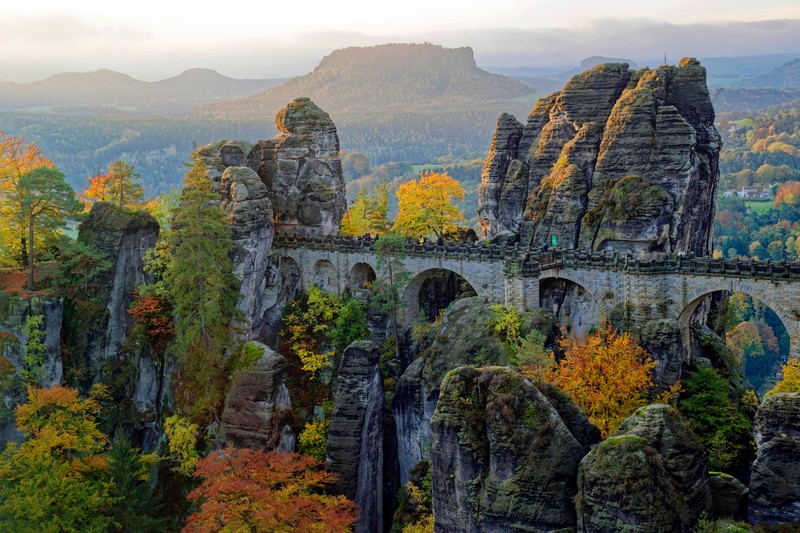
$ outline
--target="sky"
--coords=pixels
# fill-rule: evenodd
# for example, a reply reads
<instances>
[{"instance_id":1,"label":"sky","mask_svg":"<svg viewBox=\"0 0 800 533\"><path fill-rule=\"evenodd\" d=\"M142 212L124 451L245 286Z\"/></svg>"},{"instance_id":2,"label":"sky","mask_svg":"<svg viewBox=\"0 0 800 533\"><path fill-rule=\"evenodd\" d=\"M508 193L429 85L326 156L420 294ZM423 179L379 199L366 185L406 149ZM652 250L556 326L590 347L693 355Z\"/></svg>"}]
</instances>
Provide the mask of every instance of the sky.
<instances>
[{"instance_id":1,"label":"sky","mask_svg":"<svg viewBox=\"0 0 800 533\"><path fill-rule=\"evenodd\" d=\"M472 46L479 66L576 66L582 58L593 55L629 58L638 61L687 55L706 57L800 52L800 0L527 0L289 0L241 0L211 1L142 0L115 2L108 0L30 0L5 4L0 22L0 81L32 81L63 71L89 71L107 67L147 81L167 78L191 67L207 67L236 78L283 78L310 72L322 57L337 48L397 42L431 42L449 47Z\"/></svg>"}]
</instances>

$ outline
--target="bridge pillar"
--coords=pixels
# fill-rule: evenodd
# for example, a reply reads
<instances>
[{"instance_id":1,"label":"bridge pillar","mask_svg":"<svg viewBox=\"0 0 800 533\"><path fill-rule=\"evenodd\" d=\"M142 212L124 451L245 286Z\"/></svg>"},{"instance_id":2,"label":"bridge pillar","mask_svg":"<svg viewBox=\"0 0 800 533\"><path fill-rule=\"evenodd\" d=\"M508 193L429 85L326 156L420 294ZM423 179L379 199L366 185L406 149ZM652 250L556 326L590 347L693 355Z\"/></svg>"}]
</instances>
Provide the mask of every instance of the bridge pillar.
<instances>
[{"instance_id":1,"label":"bridge pillar","mask_svg":"<svg viewBox=\"0 0 800 533\"><path fill-rule=\"evenodd\" d=\"M539 281L537 278L516 276L510 277L506 276L504 279L504 305L517 308L520 311L530 310L539 307Z\"/></svg>"}]
</instances>

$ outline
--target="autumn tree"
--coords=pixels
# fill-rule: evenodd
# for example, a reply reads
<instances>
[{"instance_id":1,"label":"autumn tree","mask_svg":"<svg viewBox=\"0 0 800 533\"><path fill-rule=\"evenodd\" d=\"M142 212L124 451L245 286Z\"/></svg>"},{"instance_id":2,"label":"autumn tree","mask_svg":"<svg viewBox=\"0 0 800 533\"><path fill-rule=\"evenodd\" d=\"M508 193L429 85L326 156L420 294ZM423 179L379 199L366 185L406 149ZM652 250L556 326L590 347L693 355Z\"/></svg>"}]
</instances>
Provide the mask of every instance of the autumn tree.
<instances>
[{"instance_id":1,"label":"autumn tree","mask_svg":"<svg viewBox=\"0 0 800 533\"><path fill-rule=\"evenodd\" d=\"M134 171L133 167L120 160L109 164L106 172L89 178L81 196L88 210L94 203L102 201L111 203L123 209L128 208L134 208L143 205L144 187L138 182L140 175Z\"/></svg>"},{"instance_id":2,"label":"autumn tree","mask_svg":"<svg viewBox=\"0 0 800 533\"><path fill-rule=\"evenodd\" d=\"M775 207L781 204L797 205L800 201L800 182L796 181L789 181L781 184L777 187L774 202Z\"/></svg>"},{"instance_id":3,"label":"autumn tree","mask_svg":"<svg viewBox=\"0 0 800 533\"><path fill-rule=\"evenodd\" d=\"M647 403L645 396L652 384L651 377L656 364L645 350L632 339L629 333L618 333L607 323L597 331L589 335L584 339L570 338L559 341L564 357L546 378L572 398L578 406L582 408L589 418L601 431L603 438L608 436L637 408Z\"/></svg>"},{"instance_id":4,"label":"autumn tree","mask_svg":"<svg viewBox=\"0 0 800 533\"><path fill-rule=\"evenodd\" d=\"M76 390L62 387L43 389L28 387L29 402L16 408L17 427L26 439L20 444L10 444L0 458L0 529L8 531L106 531L111 525L110 510L115 501L111 498L106 477L108 463L102 452L108 439L97 427L98 402L92 398L80 399Z\"/></svg>"},{"instance_id":5,"label":"autumn tree","mask_svg":"<svg viewBox=\"0 0 800 533\"><path fill-rule=\"evenodd\" d=\"M406 182L399 187L397 193L399 211L395 221L395 230L402 235L418 238L428 236L432 234L439 238L444 239L457 232L457 224L465 220L463 215L453 203L464 199L464 190L460 183L445 173L431 173L421 175L419 179Z\"/></svg>"},{"instance_id":6,"label":"autumn tree","mask_svg":"<svg viewBox=\"0 0 800 533\"><path fill-rule=\"evenodd\" d=\"M200 486L189 494L189 498L198 503L199 510L188 517L184 531L300 531L334 533L351 531L356 519L356 508L354 503L343 496L324 495L324 488L335 481L334 474L321 469L322 463L310 457L292 453L266 452L243 449L228 448L210 454L199 462L194 475L201 480Z\"/></svg>"},{"instance_id":7,"label":"autumn tree","mask_svg":"<svg viewBox=\"0 0 800 533\"><path fill-rule=\"evenodd\" d=\"M793 392L800 392L800 360L796 359L790 359L787 363L782 366L783 379L779 382L770 390L765 395L770 395L778 393Z\"/></svg>"},{"instance_id":8,"label":"autumn tree","mask_svg":"<svg viewBox=\"0 0 800 533\"><path fill-rule=\"evenodd\" d=\"M21 175L16 187L18 202L16 216L19 221L24 220L28 231L29 262L28 283L28 290L34 290L34 240L36 232L41 231L52 233L64 228L68 220L80 210L80 203L76 200L74 192L64 179L64 174L53 168L42 166Z\"/></svg>"},{"instance_id":9,"label":"autumn tree","mask_svg":"<svg viewBox=\"0 0 800 533\"><path fill-rule=\"evenodd\" d=\"M215 417L221 403L227 378L225 351L231 348L233 326L236 320L236 306L238 299L238 280L233 274L233 265L229 254L232 248L231 231L225 221L224 214L214 201L219 198L212 190L212 185L200 155L193 153L191 166L184 179L180 200L173 212L173 221L167 248L172 252L163 277L177 319L175 342L179 353L178 396L179 404L187 410L196 421Z\"/></svg>"},{"instance_id":10,"label":"autumn tree","mask_svg":"<svg viewBox=\"0 0 800 533\"><path fill-rule=\"evenodd\" d=\"M10 135L0 132L0 218L3 222L0 226L0 264L11 264L15 262L27 267L27 235L25 221L16 216L19 206L19 193L17 186L22 175L41 166L53 166L52 162L42 153L36 144L25 142L22 137ZM45 235L40 235L40 243Z\"/></svg>"},{"instance_id":11,"label":"autumn tree","mask_svg":"<svg viewBox=\"0 0 800 533\"><path fill-rule=\"evenodd\" d=\"M341 234L351 236L360 236L368 233L370 234L385 235L391 230L391 223L388 218L388 184L384 183L377 186L375 192L369 194L365 189L361 189L354 200L352 205L345 214L342 221Z\"/></svg>"}]
</instances>

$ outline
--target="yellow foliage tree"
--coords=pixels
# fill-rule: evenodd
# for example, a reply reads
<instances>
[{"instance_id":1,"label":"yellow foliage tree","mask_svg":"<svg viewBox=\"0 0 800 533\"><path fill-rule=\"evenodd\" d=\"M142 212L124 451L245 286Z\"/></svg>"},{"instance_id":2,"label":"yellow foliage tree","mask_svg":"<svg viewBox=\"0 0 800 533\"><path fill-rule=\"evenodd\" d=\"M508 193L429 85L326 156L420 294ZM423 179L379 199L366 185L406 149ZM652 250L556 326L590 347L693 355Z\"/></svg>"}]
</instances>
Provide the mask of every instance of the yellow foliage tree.
<instances>
[{"instance_id":1,"label":"yellow foliage tree","mask_svg":"<svg viewBox=\"0 0 800 533\"><path fill-rule=\"evenodd\" d=\"M96 202L109 202L121 208L136 208L141 207L144 201L144 188L138 181L140 175L134 171L133 167L121 160L117 160L107 166L107 172L88 178L88 186L84 188L81 198L84 202L87 210Z\"/></svg>"},{"instance_id":2,"label":"yellow foliage tree","mask_svg":"<svg viewBox=\"0 0 800 533\"><path fill-rule=\"evenodd\" d=\"M773 394L791 392L800 392L800 360L796 359L790 359L786 364L782 366L783 374L783 379L774 386L771 390L766 393L767 396Z\"/></svg>"},{"instance_id":3,"label":"yellow foliage tree","mask_svg":"<svg viewBox=\"0 0 800 533\"><path fill-rule=\"evenodd\" d=\"M432 234L441 239L445 239L457 231L457 224L466 220L453 202L464 200L464 190L460 183L445 173L430 172L421 175L419 179L406 182L399 187L397 193L399 210L395 223L395 230L399 233L408 237L421 238Z\"/></svg>"},{"instance_id":4,"label":"yellow foliage tree","mask_svg":"<svg viewBox=\"0 0 800 533\"><path fill-rule=\"evenodd\" d=\"M377 186L375 192L369 194L365 189L361 189L354 200L352 205L345 214L342 221L341 234L349 236L361 236L367 233L381 235L385 235L392 229L388 217L388 184L384 183Z\"/></svg>"},{"instance_id":5,"label":"yellow foliage tree","mask_svg":"<svg viewBox=\"0 0 800 533\"><path fill-rule=\"evenodd\" d=\"M16 209L19 204L19 192L17 188L20 177L26 173L42 166L52 167L53 163L42 153L36 144L25 142L22 137L10 135L0 132L0 218L3 222L0 226L0 265L27 264L27 230L26 221L16 216ZM36 236L38 249L47 235L41 234Z\"/></svg>"},{"instance_id":6,"label":"yellow foliage tree","mask_svg":"<svg viewBox=\"0 0 800 533\"><path fill-rule=\"evenodd\" d=\"M583 339L572 338L559 341L565 356L545 378L570 396L600 430L604 439L608 436L637 408L646 403L646 394L652 383L652 372L656 364L645 350L634 341L628 333L619 333L611 328L610 324L605 324L602 328Z\"/></svg>"}]
</instances>

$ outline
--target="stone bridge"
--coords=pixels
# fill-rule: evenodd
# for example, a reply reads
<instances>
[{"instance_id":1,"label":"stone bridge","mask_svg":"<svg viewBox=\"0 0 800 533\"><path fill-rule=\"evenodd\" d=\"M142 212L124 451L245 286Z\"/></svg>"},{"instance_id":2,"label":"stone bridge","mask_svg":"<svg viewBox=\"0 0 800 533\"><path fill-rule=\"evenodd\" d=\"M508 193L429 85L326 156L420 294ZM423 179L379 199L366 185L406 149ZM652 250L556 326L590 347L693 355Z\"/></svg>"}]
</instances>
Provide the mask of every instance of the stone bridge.
<instances>
[{"instance_id":1,"label":"stone bridge","mask_svg":"<svg viewBox=\"0 0 800 533\"><path fill-rule=\"evenodd\" d=\"M541 306L540 296L550 284L561 281L574 285L584 296L590 311L584 314L590 320L580 325L584 328L596 326L615 309L627 311L634 324L642 325L651 320L675 319L683 337L689 336L689 323L695 311L707 296L720 291L739 291L765 303L779 316L790 338L790 356L800 356L800 263L747 260L726 260L652 253L589 252L574 250L543 253L538 249L516 246L448 243L442 245L409 243L404 246L404 267L413 276L403 292L404 309L402 319L408 325L419 312L419 293L425 281L438 272L451 271L462 277L477 293L490 301L517 307L522 310ZM356 295L368 293L370 281L385 275L379 269L373 242L345 237L316 237L276 236L272 251L273 260L283 265L289 261L300 274L299 286L306 289L312 283L339 294L349 291Z\"/></svg>"}]
</instances>

